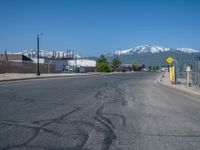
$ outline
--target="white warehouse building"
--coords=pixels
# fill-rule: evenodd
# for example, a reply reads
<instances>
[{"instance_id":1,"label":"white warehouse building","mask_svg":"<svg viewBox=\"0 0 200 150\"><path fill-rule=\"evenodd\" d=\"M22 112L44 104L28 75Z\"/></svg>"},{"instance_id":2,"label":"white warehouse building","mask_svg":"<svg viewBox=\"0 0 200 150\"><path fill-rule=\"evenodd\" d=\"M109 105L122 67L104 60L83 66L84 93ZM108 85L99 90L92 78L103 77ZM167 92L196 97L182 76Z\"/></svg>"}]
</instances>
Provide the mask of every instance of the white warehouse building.
<instances>
[{"instance_id":1,"label":"white warehouse building","mask_svg":"<svg viewBox=\"0 0 200 150\"><path fill-rule=\"evenodd\" d=\"M69 67L68 69L70 70L77 69L78 72L94 72L96 69L96 62L95 60L87 59L78 59L76 60L68 60L68 67Z\"/></svg>"},{"instance_id":2,"label":"white warehouse building","mask_svg":"<svg viewBox=\"0 0 200 150\"><path fill-rule=\"evenodd\" d=\"M83 59L78 59L76 60L69 60L68 63L69 66L84 67L96 67L96 61L95 60Z\"/></svg>"}]
</instances>

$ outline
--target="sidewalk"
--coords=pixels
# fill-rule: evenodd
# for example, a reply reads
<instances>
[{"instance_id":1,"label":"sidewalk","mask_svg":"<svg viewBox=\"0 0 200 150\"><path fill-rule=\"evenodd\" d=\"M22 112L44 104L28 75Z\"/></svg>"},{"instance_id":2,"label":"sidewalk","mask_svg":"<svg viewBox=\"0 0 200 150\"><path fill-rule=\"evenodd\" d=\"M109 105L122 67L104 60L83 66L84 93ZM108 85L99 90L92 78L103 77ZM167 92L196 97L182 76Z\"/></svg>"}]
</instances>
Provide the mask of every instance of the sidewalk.
<instances>
[{"instance_id":1,"label":"sidewalk","mask_svg":"<svg viewBox=\"0 0 200 150\"><path fill-rule=\"evenodd\" d=\"M84 76L93 75L102 74L97 72L92 72L90 73L59 73L43 74L39 75L41 76L36 76L36 74L30 73L31 74L15 73L10 73L0 74L0 82L5 81L21 80L34 79L48 78L59 77L65 77L80 76Z\"/></svg>"},{"instance_id":2,"label":"sidewalk","mask_svg":"<svg viewBox=\"0 0 200 150\"><path fill-rule=\"evenodd\" d=\"M165 72L164 76L160 76L159 78L160 78L158 81L160 84L173 88L179 91L180 91L190 94L194 94L200 96L200 88L194 87L188 87L185 85L177 85L171 84L170 80L169 79L169 72Z\"/></svg>"}]
</instances>

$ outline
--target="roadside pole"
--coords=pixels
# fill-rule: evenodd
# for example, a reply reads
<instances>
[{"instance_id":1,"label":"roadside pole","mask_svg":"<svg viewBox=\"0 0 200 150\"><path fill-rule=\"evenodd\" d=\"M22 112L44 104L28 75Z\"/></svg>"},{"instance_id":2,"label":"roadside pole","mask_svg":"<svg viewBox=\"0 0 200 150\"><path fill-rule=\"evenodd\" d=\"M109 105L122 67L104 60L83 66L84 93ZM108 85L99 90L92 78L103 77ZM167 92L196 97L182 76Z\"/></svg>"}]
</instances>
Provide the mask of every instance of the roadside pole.
<instances>
[{"instance_id":1,"label":"roadside pole","mask_svg":"<svg viewBox=\"0 0 200 150\"><path fill-rule=\"evenodd\" d=\"M42 33L38 33L37 36L37 71L36 75L39 76L40 76L40 70L39 66L40 68L39 63L39 56L40 58L39 54L39 50L40 52L39 47L40 43L39 39L40 41L40 36L44 34Z\"/></svg>"},{"instance_id":2,"label":"roadside pole","mask_svg":"<svg viewBox=\"0 0 200 150\"><path fill-rule=\"evenodd\" d=\"M37 76L40 76L39 65L39 40L40 34L38 32L37 37Z\"/></svg>"},{"instance_id":3,"label":"roadside pole","mask_svg":"<svg viewBox=\"0 0 200 150\"><path fill-rule=\"evenodd\" d=\"M190 66L187 66L186 71L186 81L188 88L190 85L190 77L191 79L190 74L191 71Z\"/></svg>"},{"instance_id":4,"label":"roadside pole","mask_svg":"<svg viewBox=\"0 0 200 150\"><path fill-rule=\"evenodd\" d=\"M170 75L170 79L169 79L173 85L174 83L175 85L175 66L171 64L173 63L171 62L174 62L174 59L172 57L168 57L166 60L168 63L170 67L169 70Z\"/></svg>"},{"instance_id":5,"label":"roadside pole","mask_svg":"<svg viewBox=\"0 0 200 150\"><path fill-rule=\"evenodd\" d=\"M173 85L175 80L174 75L174 70L175 70L173 65L171 65L170 70L170 80Z\"/></svg>"},{"instance_id":6,"label":"roadside pole","mask_svg":"<svg viewBox=\"0 0 200 150\"><path fill-rule=\"evenodd\" d=\"M5 62L4 69L4 73L3 77L5 78L8 66L8 57L6 49L5 52Z\"/></svg>"}]
</instances>

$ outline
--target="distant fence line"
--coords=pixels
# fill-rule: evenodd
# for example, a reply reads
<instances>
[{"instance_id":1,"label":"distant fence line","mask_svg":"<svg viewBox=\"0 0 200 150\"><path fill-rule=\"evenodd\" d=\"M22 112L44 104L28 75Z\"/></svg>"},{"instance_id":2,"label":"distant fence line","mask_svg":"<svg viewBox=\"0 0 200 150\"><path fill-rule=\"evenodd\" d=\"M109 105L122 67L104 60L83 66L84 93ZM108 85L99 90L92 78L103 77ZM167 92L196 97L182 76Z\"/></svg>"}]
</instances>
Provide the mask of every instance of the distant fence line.
<instances>
[{"instance_id":1,"label":"distant fence line","mask_svg":"<svg viewBox=\"0 0 200 150\"><path fill-rule=\"evenodd\" d=\"M0 73L36 73L37 69L37 64L26 62L15 62L7 61L9 62L5 61L0 61ZM43 73L53 73L57 72L55 70L55 66L52 64L40 64L40 72Z\"/></svg>"}]
</instances>

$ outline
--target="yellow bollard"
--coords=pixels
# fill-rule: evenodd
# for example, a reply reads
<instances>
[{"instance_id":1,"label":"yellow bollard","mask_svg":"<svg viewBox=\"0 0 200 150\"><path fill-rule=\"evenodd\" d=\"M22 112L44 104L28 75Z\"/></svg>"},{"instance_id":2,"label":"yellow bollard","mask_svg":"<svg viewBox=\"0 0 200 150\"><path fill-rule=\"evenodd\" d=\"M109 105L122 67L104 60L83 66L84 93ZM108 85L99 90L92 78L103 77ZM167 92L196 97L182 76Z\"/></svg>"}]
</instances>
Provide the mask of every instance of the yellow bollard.
<instances>
[{"instance_id":1,"label":"yellow bollard","mask_svg":"<svg viewBox=\"0 0 200 150\"><path fill-rule=\"evenodd\" d=\"M170 80L173 85L175 82L175 68L176 67L172 66L170 68Z\"/></svg>"}]
</instances>

